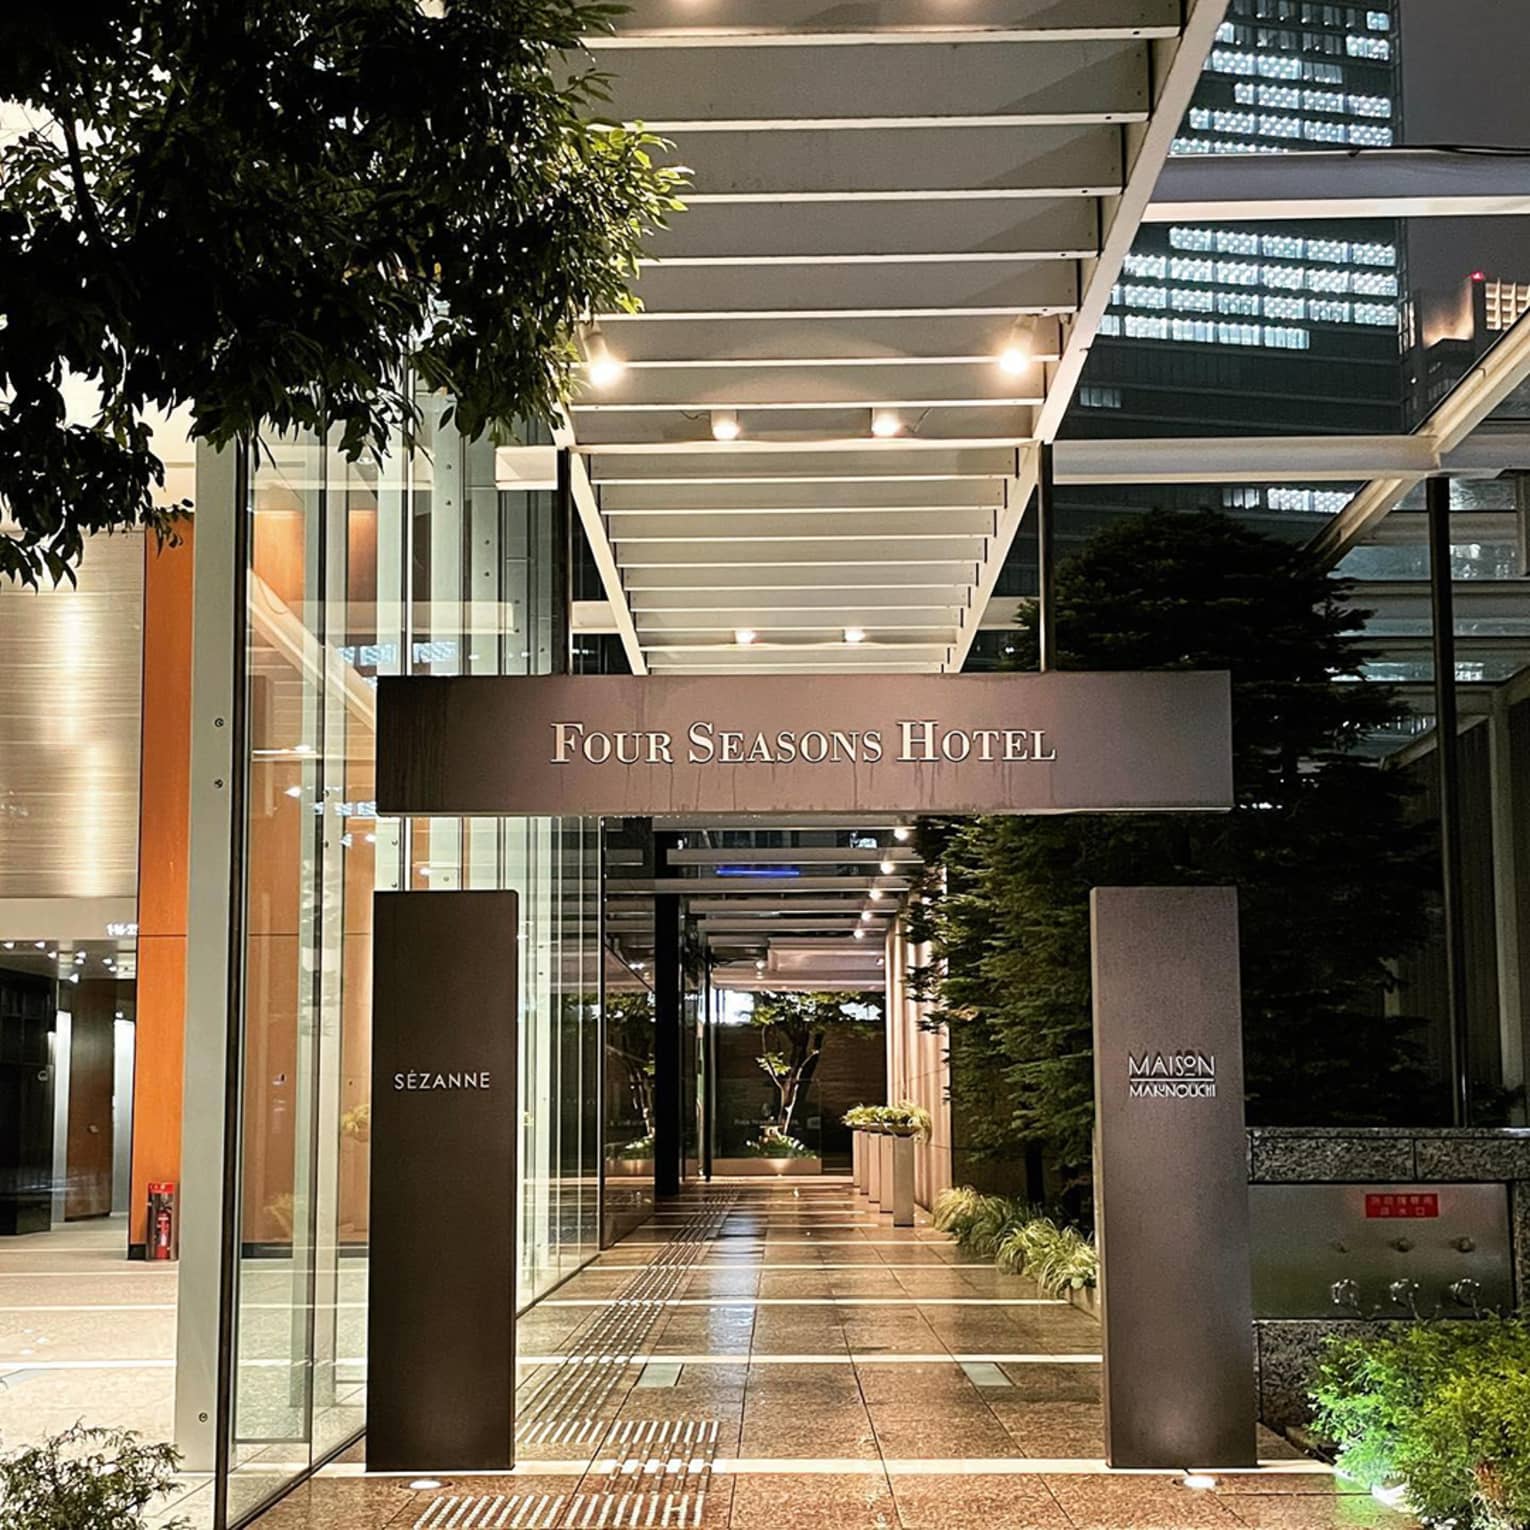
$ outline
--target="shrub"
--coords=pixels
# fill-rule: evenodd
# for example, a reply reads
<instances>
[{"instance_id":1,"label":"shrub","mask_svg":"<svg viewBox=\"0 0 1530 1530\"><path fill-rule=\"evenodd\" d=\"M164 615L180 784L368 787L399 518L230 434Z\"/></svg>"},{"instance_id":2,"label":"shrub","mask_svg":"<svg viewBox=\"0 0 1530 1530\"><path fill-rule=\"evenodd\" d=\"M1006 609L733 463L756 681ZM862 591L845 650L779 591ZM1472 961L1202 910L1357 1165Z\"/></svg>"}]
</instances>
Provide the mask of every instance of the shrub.
<instances>
[{"instance_id":1,"label":"shrub","mask_svg":"<svg viewBox=\"0 0 1530 1530\"><path fill-rule=\"evenodd\" d=\"M901 1101L894 1104L852 1106L842 1117L843 1124L849 1127L887 1131L899 1135L914 1136L922 1140L929 1140L933 1125L931 1114L913 1101Z\"/></svg>"},{"instance_id":2,"label":"shrub","mask_svg":"<svg viewBox=\"0 0 1530 1530\"><path fill-rule=\"evenodd\" d=\"M1098 1254L1091 1239L1074 1226L1062 1225L1036 1207L1007 1197L981 1194L970 1187L955 1187L939 1193L932 1208L932 1225L951 1234L963 1248L982 1257L992 1256L1000 1269L1008 1273L1029 1275L1047 1295L1062 1296L1066 1291L1095 1287L1098 1279Z\"/></svg>"},{"instance_id":3,"label":"shrub","mask_svg":"<svg viewBox=\"0 0 1530 1530\"><path fill-rule=\"evenodd\" d=\"M952 1187L940 1192L933 1203L932 1214L932 1224L936 1229L950 1233L959 1240L975 1216L980 1197L977 1191L970 1187Z\"/></svg>"},{"instance_id":4,"label":"shrub","mask_svg":"<svg viewBox=\"0 0 1530 1530\"><path fill-rule=\"evenodd\" d=\"M1312 1392L1317 1430L1336 1444L1338 1470L1370 1487L1401 1486L1410 1509L1426 1522L1452 1522L1463 1530L1521 1530L1530 1525L1530 1323L1520 1317L1405 1324L1379 1337L1329 1339Z\"/></svg>"},{"instance_id":5,"label":"shrub","mask_svg":"<svg viewBox=\"0 0 1530 1530\"><path fill-rule=\"evenodd\" d=\"M90 1427L78 1424L40 1443L0 1460L0 1530L128 1530L144 1524L150 1502L173 1488L179 1456L172 1444L147 1443L130 1431ZM190 1522L181 1517L165 1525L162 1530L181 1530Z\"/></svg>"},{"instance_id":6,"label":"shrub","mask_svg":"<svg viewBox=\"0 0 1530 1530\"><path fill-rule=\"evenodd\" d=\"M1062 1296L1068 1291L1095 1287L1098 1279L1098 1255L1093 1242L1075 1227L1059 1225L1049 1217L1035 1216L1013 1228L999 1246L996 1261L1001 1269L1011 1273L1029 1275L1048 1296Z\"/></svg>"},{"instance_id":7,"label":"shrub","mask_svg":"<svg viewBox=\"0 0 1530 1530\"><path fill-rule=\"evenodd\" d=\"M759 1138L746 1144L743 1150L743 1156L775 1159L780 1158L810 1158L815 1156L813 1150L799 1140L772 1127L766 1127Z\"/></svg>"}]
</instances>

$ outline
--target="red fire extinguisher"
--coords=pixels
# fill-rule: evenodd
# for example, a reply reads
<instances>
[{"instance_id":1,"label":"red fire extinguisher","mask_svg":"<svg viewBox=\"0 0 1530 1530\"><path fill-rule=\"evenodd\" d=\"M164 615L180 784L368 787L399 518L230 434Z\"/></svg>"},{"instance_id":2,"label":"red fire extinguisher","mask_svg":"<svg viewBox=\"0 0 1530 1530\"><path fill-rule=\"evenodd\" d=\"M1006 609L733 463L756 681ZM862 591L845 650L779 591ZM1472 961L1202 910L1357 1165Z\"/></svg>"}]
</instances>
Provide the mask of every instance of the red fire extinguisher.
<instances>
[{"instance_id":1,"label":"red fire extinguisher","mask_svg":"<svg viewBox=\"0 0 1530 1530\"><path fill-rule=\"evenodd\" d=\"M178 1256L178 1241L175 1212L176 1186L173 1182L154 1182L149 1185L149 1243L148 1256L150 1260L175 1260Z\"/></svg>"}]
</instances>

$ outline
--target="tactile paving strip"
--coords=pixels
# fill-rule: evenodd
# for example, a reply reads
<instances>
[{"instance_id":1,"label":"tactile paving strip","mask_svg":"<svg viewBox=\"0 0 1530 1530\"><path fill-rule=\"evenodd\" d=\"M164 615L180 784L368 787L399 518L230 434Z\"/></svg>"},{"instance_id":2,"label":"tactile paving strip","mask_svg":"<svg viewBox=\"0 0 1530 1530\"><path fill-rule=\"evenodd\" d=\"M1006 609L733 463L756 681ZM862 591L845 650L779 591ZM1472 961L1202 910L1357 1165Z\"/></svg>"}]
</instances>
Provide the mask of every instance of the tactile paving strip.
<instances>
[{"instance_id":1,"label":"tactile paving strip","mask_svg":"<svg viewBox=\"0 0 1530 1530\"><path fill-rule=\"evenodd\" d=\"M732 1193L706 1196L696 1213L590 1322L576 1333L558 1364L542 1368L520 1392L517 1431L518 1444L589 1445L591 1456L611 1421L601 1411L634 1362L642 1364L644 1343L666 1310L665 1300L675 1295L693 1272L737 1198Z\"/></svg>"}]
</instances>

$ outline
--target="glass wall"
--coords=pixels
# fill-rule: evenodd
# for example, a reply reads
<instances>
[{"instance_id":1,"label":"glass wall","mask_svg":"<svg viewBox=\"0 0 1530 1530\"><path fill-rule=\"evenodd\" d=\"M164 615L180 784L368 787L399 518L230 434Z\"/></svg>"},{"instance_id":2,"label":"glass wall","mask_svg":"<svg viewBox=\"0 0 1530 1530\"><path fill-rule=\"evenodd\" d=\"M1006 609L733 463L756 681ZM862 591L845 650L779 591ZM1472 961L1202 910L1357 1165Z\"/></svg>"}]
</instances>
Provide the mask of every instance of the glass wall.
<instances>
[{"instance_id":1,"label":"glass wall","mask_svg":"<svg viewBox=\"0 0 1530 1530\"><path fill-rule=\"evenodd\" d=\"M425 423L417 449L377 462L347 463L331 442L284 440L262 447L252 468L245 636L248 660L242 1050L235 1342L228 1518L236 1519L364 1428L370 1115L371 917L373 890L514 888L521 893L519 1296L527 1303L546 1293L597 1252L600 1228L599 823L581 819L378 819L374 799L374 691L379 675L547 673L567 668L566 576L570 528L554 488L499 491L492 445L464 443L448 422L445 399L421 397Z\"/></svg>"}]
</instances>

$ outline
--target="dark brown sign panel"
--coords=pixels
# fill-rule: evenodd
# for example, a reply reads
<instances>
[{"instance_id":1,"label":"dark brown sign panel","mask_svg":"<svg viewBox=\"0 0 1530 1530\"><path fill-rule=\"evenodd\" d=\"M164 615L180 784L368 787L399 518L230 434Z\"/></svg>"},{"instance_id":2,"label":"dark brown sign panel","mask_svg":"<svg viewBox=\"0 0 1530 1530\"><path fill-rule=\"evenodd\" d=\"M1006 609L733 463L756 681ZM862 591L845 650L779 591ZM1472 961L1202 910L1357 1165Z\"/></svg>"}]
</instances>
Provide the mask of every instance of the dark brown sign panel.
<instances>
[{"instance_id":1,"label":"dark brown sign panel","mask_svg":"<svg viewBox=\"0 0 1530 1530\"><path fill-rule=\"evenodd\" d=\"M599 815L740 812L1048 813L1070 811L1215 810L1231 807L1230 685L1224 673L1084 673L925 675L383 678L378 689L378 810L386 815L471 814Z\"/></svg>"},{"instance_id":2,"label":"dark brown sign panel","mask_svg":"<svg viewBox=\"0 0 1530 1530\"><path fill-rule=\"evenodd\" d=\"M375 896L368 1345L367 1466L374 1471L505 1470L513 1464L518 896L509 890L448 893L380 893Z\"/></svg>"},{"instance_id":3,"label":"dark brown sign panel","mask_svg":"<svg viewBox=\"0 0 1530 1530\"><path fill-rule=\"evenodd\" d=\"M1115 1468L1235 1467L1255 1464L1253 1340L1236 890L1231 888L1097 888L1092 895L1097 1230L1102 1258L1104 1393L1107 1460Z\"/></svg>"}]
</instances>

